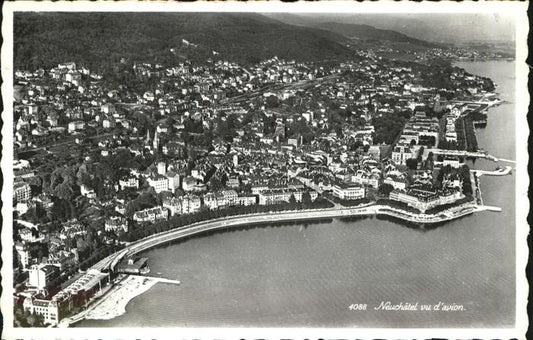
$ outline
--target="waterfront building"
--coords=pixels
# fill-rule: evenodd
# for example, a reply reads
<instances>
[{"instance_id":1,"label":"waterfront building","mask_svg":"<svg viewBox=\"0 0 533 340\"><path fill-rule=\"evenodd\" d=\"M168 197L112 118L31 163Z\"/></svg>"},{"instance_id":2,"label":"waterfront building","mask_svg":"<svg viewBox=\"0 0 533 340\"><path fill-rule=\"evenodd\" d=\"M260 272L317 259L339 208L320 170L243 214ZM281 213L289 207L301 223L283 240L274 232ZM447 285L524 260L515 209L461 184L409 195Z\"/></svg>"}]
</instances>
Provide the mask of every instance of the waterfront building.
<instances>
[{"instance_id":1,"label":"waterfront building","mask_svg":"<svg viewBox=\"0 0 533 340\"><path fill-rule=\"evenodd\" d=\"M161 207L153 207L155 208L150 208L135 212L133 216L133 220L137 222L150 222L154 223L157 220L163 219L167 219L168 217L168 211L164 209Z\"/></svg>"},{"instance_id":2,"label":"waterfront building","mask_svg":"<svg viewBox=\"0 0 533 340\"><path fill-rule=\"evenodd\" d=\"M49 286L50 282L55 279L59 276L59 268L55 266L51 265L33 265L29 271L29 285L41 289L43 289Z\"/></svg>"},{"instance_id":3,"label":"waterfront building","mask_svg":"<svg viewBox=\"0 0 533 340\"><path fill-rule=\"evenodd\" d=\"M351 183L340 182L333 185L333 194L334 196L344 200L353 200L360 199L365 197L365 188L359 184Z\"/></svg>"},{"instance_id":4,"label":"waterfront building","mask_svg":"<svg viewBox=\"0 0 533 340\"><path fill-rule=\"evenodd\" d=\"M201 201L199 197L194 195L188 195L182 197L182 214L194 213L200 211L201 207Z\"/></svg>"},{"instance_id":5,"label":"waterfront building","mask_svg":"<svg viewBox=\"0 0 533 340\"><path fill-rule=\"evenodd\" d=\"M174 198L168 198L164 200L162 204L163 208L168 209L171 216L198 212L201 208L201 201L199 197L192 195L184 196Z\"/></svg>"},{"instance_id":6,"label":"waterfront building","mask_svg":"<svg viewBox=\"0 0 533 340\"><path fill-rule=\"evenodd\" d=\"M148 258L140 258L136 259L132 258L128 258L125 262L119 263L117 267L117 272L121 273L132 274L146 274L149 272L149 268L147 264Z\"/></svg>"},{"instance_id":7,"label":"waterfront building","mask_svg":"<svg viewBox=\"0 0 533 340\"><path fill-rule=\"evenodd\" d=\"M258 193L260 205L268 205L273 204L286 203L290 202L291 197L294 196L295 202L301 202L304 191L303 189L293 188L273 188L271 189L263 190ZM309 191L312 201L317 197L317 193L314 191Z\"/></svg>"},{"instance_id":8,"label":"waterfront building","mask_svg":"<svg viewBox=\"0 0 533 340\"><path fill-rule=\"evenodd\" d=\"M222 190L221 193L224 199L225 203L225 205L232 206L237 204L238 200L238 195L236 191L234 190Z\"/></svg>"},{"instance_id":9,"label":"waterfront building","mask_svg":"<svg viewBox=\"0 0 533 340\"><path fill-rule=\"evenodd\" d=\"M50 313L55 311L55 317L53 325L57 324L65 314L67 314L73 307L75 305L79 306L85 304L109 282L109 274L100 272L99 270L90 269L74 281L65 288L61 290L50 299L52 300L38 300L44 305L41 307L46 307L41 311ZM28 307L31 307L31 302L28 302Z\"/></svg>"},{"instance_id":10,"label":"waterfront building","mask_svg":"<svg viewBox=\"0 0 533 340\"><path fill-rule=\"evenodd\" d=\"M411 188L406 191L402 190L395 190L390 193L390 199L405 203L423 212L437 206L452 203L464 197L464 196L459 190L450 191L446 191L439 193L435 190L419 188Z\"/></svg>"},{"instance_id":11,"label":"waterfront building","mask_svg":"<svg viewBox=\"0 0 533 340\"><path fill-rule=\"evenodd\" d=\"M213 193L206 193L203 198L205 206L210 209L213 210L217 209L219 207L218 202L217 196Z\"/></svg>"},{"instance_id":12,"label":"waterfront building","mask_svg":"<svg viewBox=\"0 0 533 340\"><path fill-rule=\"evenodd\" d=\"M56 325L60 322L60 315L59 304L57 301L41 299L36 298L32 297L29 297L24 300L23 305L23 309L28 312L32 314L36 314L42 316L45 324Z\"/></svg>"},{"instance_id":13,"label":"waterfront building","mask_svg":"<svg viewBox=\"0 0 533 340\"><path fill-rule=\"evenodd\" d=\"M463 161L462 157L456 156L451 156L445 155L442 161L442 166L450 165L451 166L455 168L458 168L464 165L464 159Z\"/></svg>"},{"instance_id":14,"label":"waterfront building","mask_svg":"<svg viewBox=\"0 0 533 340\"><path fill-rule=\"evenodd\" d=\"M257 202L257 196L255 195L241 195L237 198L238 202L238 205L246 206L255 205Z\"/></svg>"}]
</instances>

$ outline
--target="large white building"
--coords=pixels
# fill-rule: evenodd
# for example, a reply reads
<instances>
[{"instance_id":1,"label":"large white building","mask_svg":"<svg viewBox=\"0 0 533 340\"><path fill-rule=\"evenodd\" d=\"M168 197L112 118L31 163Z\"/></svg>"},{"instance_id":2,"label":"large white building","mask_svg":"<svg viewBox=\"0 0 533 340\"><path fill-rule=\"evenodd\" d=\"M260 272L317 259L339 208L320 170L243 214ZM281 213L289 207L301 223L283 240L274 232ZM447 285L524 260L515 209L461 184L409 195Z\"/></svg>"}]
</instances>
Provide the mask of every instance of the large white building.
<instances>
[{"instance_id":1,"label":"large white building","mask_svg":"<svg viewBox=\"0 0 533 340\"><path fill-rule=\"evenodd\" d=\"M406 160L415 157L412 149L407 145L398 145L394 147L392 154L392 161L396 164L406 165Z\"/></svg>"},{"instance_id":2,"label":"large white building","mask_svg":"<svg viewBox=\"0 0 533 340\"><path fill-rule=\"evenodd\" d=\"M120 190L124 190L125 188L129 188L138 189L139 187L139 181L136 177L132 176L128 177L125 177L119 180L119 184Z\"/></svg>"},{"instance_id":3,"label":"large white building","mask_svg":"<svg viewBox=\"0 0 533 340\"><path fill-rule=\"evenodd\" d=\"M369 186L373 188L378 188L379 182L379 175L369 172L361 170L358 170L355 174L351 176L351 181L358 184L365 186Z\"/></svg>"},{"instance_id":4,"label":"large white building","mask_svg":"<svg viewBox=\"0 0 533 340\"><path fill-rule=\"evenodd\" d=\"M27 269L32 261L32 260L29 249L26 245L21 244L17 244L15 247L16 250L22 267L22 269Z\"/></svg>"},{"instance_id":5,"label":"large white building","mask_svg":"<svg viewBox=\"0 0 533 340\"><path fill-rule=\"evenodd\" d=\"M405 191L401 190L396 190L392 191L389 197L390 199L402 202L423 212L437 206L452 203L464 197L464 195L459 191L449 191L441 193L431 190L427 190L416 188Z\"/></svg>"},{"instance_id":6,"label":"large white building","mask_svg":"<svg viewBox=\"0 0 533 340\"><path fill-rule=\"evenodd\" d=\"M229 206L242 205L248 205L255 204L255 196L244 196L240 197L235 190L224 190L217 193L207 193L204 197L204 203L208 208L212 210Z\"/></svg>"},{"instance_id":7,"label":"large white building","mask_svg":"<svg viewBox=\"0 0 533 340\"><path fill-rule=\"evenodd\" d=\"M238 205L246 206L255 205L257 202L257 197L254 195L243 195L238 197Z\"/></svg>"},{"instance_id":8,"label":"large white building","mask_svg":"<svg viewBox=\"0 0 533 340\"><path fill-rule=\"evenodd\" d=\"M14 182L13 193L13 199L17 201L18 202L23 202L29 200L31 197L31 189L30 185L24 182L16 182L15 184Z\"/></svg>"},{"instance_id":9,"label":"large white building","mask_svg":"<svg viewBox=\"0 0 533 340\"><path fill-rule=\"evenodd\" d=\"M148 177L147 181L149 185L149 186L153 187L156 193L159 193L164 191L168 191L168 178L165 176L161 175L157 175Z\"/></svg>"},{"instance_id":10,"label":"large white building","mask_svg":"<svg viewBox=\"0 0 533 340\"><path fill-rule=\"evenodd\" d=\"M344 200L355 200L360 199L365 197L365 188L359 184L351 183L338 183L333 186L333 194L334 196Z\"/></svg>"},{"instance_id":11,"label":"large white building","mask_svg":"<svg viewBox=\"0 0 533 340\"><path fill-rule=\"evenodd\" d=\"M159 206L158 207L150 208L135 212L133 216L133 220L139 222L154 222L157 220L163 219L167 219L168 217L168 211Z\"/></svg>"},{"instance_id":12,"label":"large white building","mask_svg":"<svg viewBox=\"0 0 533 340\"><path fill-rule=\"evenodd\" d=\"M273 204L286 203L290 202L291 197L294 196L295 202L301 202L305 190L301 189L293 188L276 188L274 189L263 190L258 193L260 205L268 205ZM318 195L316 191L309 191L310 196L312 201L316 199Z\"/></svg>"},{"instance_id":13,"label":"large white building","mask_svg":"<svg viewBox=\"0 0 533 340\"><path fill-rule=\"evenodd\" d=\"M51 265L35 265L30 268L29 273L29 285L41 289L43 289L49 286L50 282L54 279L59 275L59 271L58 267Z\"/></svg>"},{"instance_id":14,"label":"large white building","mask_svg":"<svg viewBox=\"0 0 533 340\"><path fill-rule=\"evenodd\" d=\"M85 124L83 121L73 121L68 123L68 132L72 132L76 131L81 130L84 128Z\"/></svg>"},{"instance_id":15,"label":"large white building","mask_svg":"<svg viewBox=\"0 0 533 340\"><path fill-rule=\"evenodd\" d=\"M385 184L389 184L393 186L394 189L405 190L407 185L407 183L405 179L394 176L387 176L384 181Z\"/></svg>"},{"instance_id":16,"label":"large white building","mask_svg":"<svg viewBox=\"0 0 533 340\"><path fill-rule=\"evenodd\" d=\"M57 325L59 323L60 319L59 302L51 300L39 299L31 297L24 300L23 305L24 310L29 312L33 314L41 315L45 324Z\"/></svg>"},{"instance_id":17,"label":"large white building","mask_svg":"<svg viewBox=\"0 0 533 340\"><path fill-rule=\"evenodd\" d=\"M182 183L182 187L185 192L199 192L207 190L205 184L201 183L201 181L196 178L189 176L184 179Z\"/></svg>"},{"instance_id":18,"label":"large white building","mask_svg":"<svg viewBox=\"0 0 533 340\"><path fill-rule=\"evenodd\" d=\"M122 231L127 232L128 230L128 226L127 221L125 218L117 216L113 216L115 217L111 217L105 221L104 228L105 226L105 231L110 232Z\"/></svg>"},{"instance_id":19,"label":"large white building","mask_svg":"<svg viewBox=\"0 0 533 340\"><path fill-rule=\"evenodd\" d=\"M180 188L181 183L180 176L178 173L172 171L168 171L170 172L167 172L166 176L168 180L168 190L169 190L173 193L175 193L175 190Z\"/></svg>"},{"instance_id":20,"label":"large white building","mask_svg":"<svg viewBox=\"0 0 533 340\"><path fill-rule=\"evenodd\" d=\"M200 211L201 207L201 201L199 197L192 195L182 196L181 197L165 199L162 204L163 208L169 209L171 216L184 214L193 213Z\"/></svg>"}]
</instances>

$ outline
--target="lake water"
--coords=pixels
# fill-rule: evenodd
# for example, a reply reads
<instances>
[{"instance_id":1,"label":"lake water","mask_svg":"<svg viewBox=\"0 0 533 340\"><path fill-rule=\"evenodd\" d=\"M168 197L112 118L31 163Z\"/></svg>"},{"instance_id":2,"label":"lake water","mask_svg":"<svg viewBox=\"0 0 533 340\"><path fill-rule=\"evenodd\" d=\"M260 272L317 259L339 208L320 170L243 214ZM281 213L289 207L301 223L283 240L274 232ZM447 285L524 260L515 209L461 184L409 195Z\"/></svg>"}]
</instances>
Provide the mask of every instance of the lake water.
<instances>
[{"instance_id":1,"label":"lake water","mask_svg":"<svg viewBox=\"0 0 533 340\"><path fill-rule=\"evenodd\" d=\"M160 247L145 252L153 274L160 272L162 276L181 280L181 286L158 284L129 303L126 314L111 320L85 320L77 326L88 327L241 327L434 327L512 327L515 319L515 175L502 177L481 177L481 185L485 204L503 207L502 213L484 212L453 221L433 230L419 230L381 219L369 218L350 222L337 220L306 225L269 226L196 237L180 243ZM488 127L477 130L479 145L497 157L515 159L514 63L505 61L465 62L458 65L473 73L489 77L496 81L501 98L508 102L490 110ZM462 305L463 311L395 311L373 310L383 301L436 305L440 303ZM495 163L478 160L474 166L478 168L495 169ZM349 311L350 304L367 304L367 311Z\"/></svg>"}]
</instances>

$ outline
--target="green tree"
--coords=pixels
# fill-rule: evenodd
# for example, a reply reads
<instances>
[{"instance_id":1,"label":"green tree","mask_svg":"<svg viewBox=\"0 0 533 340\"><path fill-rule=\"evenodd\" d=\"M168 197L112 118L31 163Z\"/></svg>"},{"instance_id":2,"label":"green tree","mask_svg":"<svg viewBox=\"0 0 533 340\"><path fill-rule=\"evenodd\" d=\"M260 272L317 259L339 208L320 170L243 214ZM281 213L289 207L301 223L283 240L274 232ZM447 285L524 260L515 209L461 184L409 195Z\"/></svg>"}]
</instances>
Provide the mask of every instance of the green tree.
<instances>
[{"instance_id":1,"label":"green tree","mask_svg":"<svg viewBox=\"0 0 533 340\"><path fill-rule=\"evenodd\" d=\"M290 198L289 199L289 204L294 205L297 203L294 194L291 194Z\"/></svg>"},{"instance_id":2,"label":"green tree","mask_svg":"<svg viewBox=\"0 0 533 340\"><path fill-rule=\"evenodd\" d=\"M277 108L279 105L279 98L278 100L277 96L271 95L266 99L266 103L265 103L267 108Z\"/></svg>"},{"instance_id":3,"label":"green tree","mask_svg":"<svg viewBox=\"0 0 533 340\"><path fill-rule=\"evenodd\" d=\"M379 194L385 196L389 196L389 195L394 189L394 188L391 184L385 183L381 185L380 184L378 191Z\"/></svg>"},{"instance_id":4,"label":"green tree","mask_svg":"<svg viewBox=\"0 0 533 340\"><path fill-rule=\"evenodd\" d=\"M407 159L406 162L407 167L412 170L416 170L418 165L417 159L413 158L409 158L411 159Z\"/></svg>"},{"instance_id":5,"label":"green tree","mask_svg":"<svg viewBox=\"0 0 533 340\"><path fill-rule=\"evenodd\" d=\"M307 191L305 191L302 195L302 203L305 205L310 205L312 203L312 199L310 193Z\"/></svg>"}]
</instances>

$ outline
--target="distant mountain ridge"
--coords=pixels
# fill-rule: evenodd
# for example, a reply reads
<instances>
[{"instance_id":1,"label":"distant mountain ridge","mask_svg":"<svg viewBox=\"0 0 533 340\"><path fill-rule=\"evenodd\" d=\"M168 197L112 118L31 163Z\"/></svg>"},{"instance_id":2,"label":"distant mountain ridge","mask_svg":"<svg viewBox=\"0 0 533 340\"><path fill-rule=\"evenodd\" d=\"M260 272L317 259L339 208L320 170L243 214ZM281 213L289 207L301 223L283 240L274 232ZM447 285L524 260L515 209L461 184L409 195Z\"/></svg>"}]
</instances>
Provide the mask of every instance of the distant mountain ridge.
<instances>
[{"instance_id":1,"label":"distant mountain ridge","mask_svg":"<svg viewBox=\"0 0 533 340\"><path fill-rule=\"evenodd\" d=\"M391 30L379 29L369 25L359 24L351 24L332 22L328 22L315 25L313 26L315 27L331 31L332 32L343 35L349 38L355 38L363 40L374 40L398 42L410 43L416 45L430 48L439 46L438 44L432 43L424 40L413 38L404 34Z\"/></svg>"},{"instance_id":2,"label":"distant mountain ridge","mask_svg":"<svg viewBox=\"0 0 533 340\"><path fill-rule=\"evenodd\" d=\"M168 62L180 57L196 60L205 60L215 55L214 50L218 53L217 57L226 58L243 63L253 63L275 56L302 61L322 60L351 57L354 53L344 45L346 38L342 35L318 28L293 26L255 13L115 13L111 12L81 13L54 13L20 12L15 14L14 23L14 63L16 68L27 69L52 66L70 60L90 66L119 61L122 57L141 62ZM175 54L169 51L183 45L184 40L198 46L197 48L179 48Z\"/></svg>"}]
</instances>

